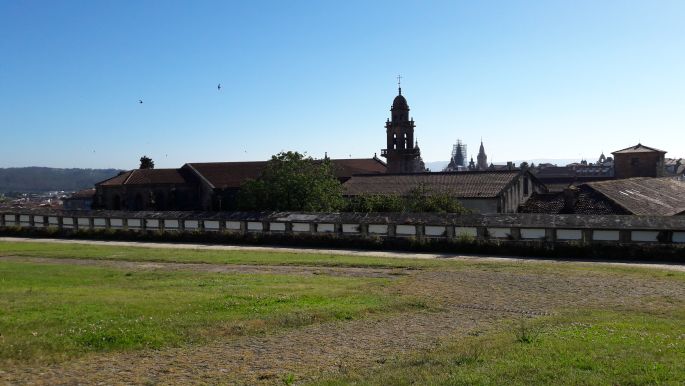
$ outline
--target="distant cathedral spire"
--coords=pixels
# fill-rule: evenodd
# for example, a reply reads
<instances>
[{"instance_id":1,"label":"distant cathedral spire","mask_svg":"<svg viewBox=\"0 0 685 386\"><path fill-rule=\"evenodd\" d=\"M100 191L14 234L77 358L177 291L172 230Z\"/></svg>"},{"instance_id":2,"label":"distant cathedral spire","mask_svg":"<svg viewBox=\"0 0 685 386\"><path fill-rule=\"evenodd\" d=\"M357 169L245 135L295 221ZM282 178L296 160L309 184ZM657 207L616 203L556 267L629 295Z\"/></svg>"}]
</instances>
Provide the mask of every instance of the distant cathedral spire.
<instances>
[{"instance_id":1,"label":"distant cathedral spire","mask_svg":"<svg viewBox=\"0 0 685 386\"><path fill-rule=\"evenodd\" d=\"M478 155L477 156L477 169L480 170L484 170L488 168L487 157L485 153L483 142L481 137L481 141Z\"/></svg>"}]
</instances>

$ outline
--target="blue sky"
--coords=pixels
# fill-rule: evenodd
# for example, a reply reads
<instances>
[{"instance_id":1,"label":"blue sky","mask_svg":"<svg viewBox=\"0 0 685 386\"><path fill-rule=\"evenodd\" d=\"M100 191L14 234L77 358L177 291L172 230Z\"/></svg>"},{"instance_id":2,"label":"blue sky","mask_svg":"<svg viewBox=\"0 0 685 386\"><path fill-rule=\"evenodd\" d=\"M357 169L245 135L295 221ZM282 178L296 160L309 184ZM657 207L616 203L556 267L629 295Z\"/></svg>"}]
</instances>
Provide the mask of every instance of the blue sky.
<instances>
[{"instance_id":1,"label":"blue sky","mask_svg":"<svg viewBox=\"0 0 685 386\"><path fill-rule=\"evenodd\" d=\"M470 153L476 150L482 136L489 157L496 162L540 158L597 158L601 151L607 153L640 142L669 151L667 157L685 156L685 1L371 1L22 1L0 0L0 166L108 167L135 168L141 155L150 155L159 167L180 167L184 162L262 160L282 150L300 150L316 157L371 157L385 145L384 123L396 89L396 74L403 75L403 92L409 103L424 161L446 160L457 137L468 143Z\"/></svg>"}]
</instances>

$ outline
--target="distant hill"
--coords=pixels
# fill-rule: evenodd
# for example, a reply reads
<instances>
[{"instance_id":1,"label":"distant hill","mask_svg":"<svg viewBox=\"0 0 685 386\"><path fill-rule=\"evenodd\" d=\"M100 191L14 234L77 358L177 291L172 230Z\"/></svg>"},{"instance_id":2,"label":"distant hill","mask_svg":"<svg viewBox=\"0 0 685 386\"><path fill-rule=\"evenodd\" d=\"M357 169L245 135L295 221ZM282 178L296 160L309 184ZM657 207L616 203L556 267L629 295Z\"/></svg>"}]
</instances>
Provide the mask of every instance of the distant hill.
<instances>
[{"instance_id":1,"label":"distant hill","mask_svg":"<svg viewBox=\"0 0 685 386\"><path fill-rule=\"evenodd\" d=\"M113 169L66 169L43 167L22 167L20 168L0 168L0 193L14 192L33 193L51 191L74 191L93 187L95 183L112 177L118 174L121 170Z\"/></svg>"}]
</instances>

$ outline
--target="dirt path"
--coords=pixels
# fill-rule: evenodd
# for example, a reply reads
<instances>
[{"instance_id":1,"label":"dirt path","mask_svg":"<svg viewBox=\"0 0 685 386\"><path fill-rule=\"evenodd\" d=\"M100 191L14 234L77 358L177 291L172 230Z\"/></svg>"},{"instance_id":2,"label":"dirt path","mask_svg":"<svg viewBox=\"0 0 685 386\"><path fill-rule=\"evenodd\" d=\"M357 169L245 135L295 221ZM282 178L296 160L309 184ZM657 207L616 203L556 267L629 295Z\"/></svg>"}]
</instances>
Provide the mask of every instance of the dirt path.
<instances>
[{"instance_id":1,"label":"dirt path","mask_svg":"<svg viewBox=\"0 0 685 386\"><path fill-rule=\"evenodd\" d=\"M590 306L594 308L623 309L649 308L651 303L663 299L677 303L672 306L685 306L685 284L657 276L651 277L576 270L532 274L526 270L477 267L445 271L425 270L409 270L400 285L388 286L390 292L425 299L436 310L377 315L358 320L317 324L263 335L233 336L202 345L124 353L94 354L71 361L50 366L18 366L0 374L0 381L24 384L181 384L196 383L219 384L280 384L283 376L292 374L299 380L315 380L329 373L343 373L348 369L373 367L404 353L433 347L445 338L477 334L495 327L504 318L524 318ZM147 263L52 259L40 259L36 261L60 264L123 264L130 269L220 269L228 274L245 269L249 271L306 274L319 267L276 267L254 266L223 267L200 264L155 263L153 268ZM330 271L341 274L362 272L375 274L387 270L371 268L335 268Z\"/></svg>"},{"instance_id":2,"label":"dirt path","mask_svg":"<svg viewBox=\"0 0 685 386\"><path fill-rule=\"evenodd\" d=\"M399 276L406 275L409 270L390 268L340 267L310 266L266 265L231 264L187 263L157 262L145 262L110 260L55 258L12 256L0 256L0 261L25 262L44 264L62 264L86 266L99 266L131 270L186 270L211 273L234 273L249 274L253 273L268 274L315 275L348 276L354 277L395 278Z\"/></svg>"},{"instance_id":3,"label":"dirt path","mask_svg":"<svg viewBox=\"0 0 685 386\"><path fill-rule=\"evenodd\" d=\"M508 262L516 262L524 264L535 263L542 261L561 264L584 264L649 268L669 270L685 272L685 264L620 261L584 260L577 260L526 258L506 256L494 256L476 255L400 252L332 249L294 248L272 246L268 247L256 246L176 243L139 242L84 240L58 239L42 239L11 237L0 237L0 241L15 242L33 242L96 245L175 249L208 250L237 251L273 252L294 253L323 254L354 256L363 256L422 259L434 259L438 258L473 261Z\"/></svg>"}]
</instances>

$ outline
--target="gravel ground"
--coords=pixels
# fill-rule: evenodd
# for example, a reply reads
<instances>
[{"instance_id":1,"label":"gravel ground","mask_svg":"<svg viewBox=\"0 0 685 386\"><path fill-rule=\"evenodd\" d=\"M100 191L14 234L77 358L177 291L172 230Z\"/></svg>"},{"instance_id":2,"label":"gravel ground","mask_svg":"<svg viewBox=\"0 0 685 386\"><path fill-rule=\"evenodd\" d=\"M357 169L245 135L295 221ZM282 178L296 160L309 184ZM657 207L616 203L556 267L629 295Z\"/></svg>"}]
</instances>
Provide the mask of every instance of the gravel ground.
<instances>
[{"instance_id":1,"label":"gravel ground","mask_svg":"<svg viewBox=\"0 0 685 386\"><path fill-rule=\"evenodd\" d=\"M495 327L504 319L533 317L584 307L615 309L648 309L661 300L682 303L685 298L685 284L657 276L652 277L580 270L562 270L533 274L526 270L479 267L444 271L426 270L406 270L400 285L387 286L388 291L424 299L432 307L428 310L371 316L364 319L323 323L261 335L236 336L228 337L206 344L156 350L88 355L71 361L48 366L26 365L0 370L0 381L12 384L280 384L283 376L293 374L298 381L314 380L331 373L343 373L349 369L374 367L401 354L434 347L444 339L481 333ZM218 272L256 272L304 275L324 270L326 274L347 275L390 275L392 270L368 268L230 266L195 264L151 263L57 259L27 259L43 263L121 266L130 269L185 269Z\"/></svg>"}]
</instances>

